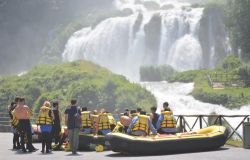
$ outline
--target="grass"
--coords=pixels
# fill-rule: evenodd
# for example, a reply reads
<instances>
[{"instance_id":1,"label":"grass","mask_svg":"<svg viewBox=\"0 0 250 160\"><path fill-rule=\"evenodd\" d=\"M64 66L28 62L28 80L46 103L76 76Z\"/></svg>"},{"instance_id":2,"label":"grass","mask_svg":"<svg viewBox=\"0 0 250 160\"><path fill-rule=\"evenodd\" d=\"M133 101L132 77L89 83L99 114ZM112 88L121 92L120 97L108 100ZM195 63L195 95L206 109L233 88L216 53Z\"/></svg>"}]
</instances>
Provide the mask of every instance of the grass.
<instances>
[{"instance_id":1,"label":"grass","mask_svg":"<svg viewBox=\"0 0 250 160\"><path fill-rule=\"evenodd\" d=\"M228 145L236 147L243 147L243 142L239 140L230 139L225 143Z\"/></svg>"},{"instance_id":2,"label":"grass","mask_svg":"<svg viewBox=\"0 0 250 160\"><path fill-rule=\"evenodd\" d=\"M231 109L236 108L238 108L244 105L246 105L250 103L250 88L238 87L229 87L227 86L223 89L214 89L209 85L207 77L208 73L210 75L214 74L215 71L220 74L225 74L220 70L192 70L194 71L189 71L181 72L174 74L170 79L171 83L176 81L181 82L194 82L194 88L192 92L190 94L195 98L201 101L209 103L222 105L226 107ZM229 81L231 81L230 76L228 80Z\"/></svg>"}]
</instances>

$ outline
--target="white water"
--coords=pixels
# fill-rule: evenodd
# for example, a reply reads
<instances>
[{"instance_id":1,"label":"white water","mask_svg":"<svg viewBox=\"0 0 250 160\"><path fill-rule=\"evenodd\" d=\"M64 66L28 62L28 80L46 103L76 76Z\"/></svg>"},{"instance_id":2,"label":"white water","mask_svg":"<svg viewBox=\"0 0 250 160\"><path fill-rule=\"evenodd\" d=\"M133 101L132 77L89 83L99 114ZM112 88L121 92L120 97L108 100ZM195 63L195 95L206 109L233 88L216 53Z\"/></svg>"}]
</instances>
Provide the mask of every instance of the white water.
<instances>
[{"instance_id":1,"label":"white water","mask_svg":"<svg viewBox=\"0 0 250 160\"><path fill-rule=\"evenodd\" d=\"M162 109L162 105L165 101L169 102L171 110L172 109L175 115L176 114L189 115L202 114L209 114L213 113L225 115L249 115L250 113L250 104L242 107L239 109L235 109L231 110L224 107L224 106L206 103L204 103L194 99L192 96L188 95L193 89L193 83L179 83L157 82L141 82L140 84L148 90L153 93L157 100L158 106L158 113ZM243 118L226 118L232 126L236 128ZM188 118L188 120L191 126L194 122L195 118ZM242 134L242 127L239 128L239 133Z\"/></svg>"},{"instance_id":2,"label":"white water","mask_svg":"<svg viewBox=\"0 0 250 160\"><path fill-rule=\"evenodd\" d=\"M99 23L95 28L87 27L75 32L68 41L62 55L64 61L73 61L79 59L86 59L106 67L116 73L125 75L127 77L132 80L139 80L139 68L143 65L151 65L168 64L181 71L186 70L197 69L202 67L202 51L198 36L199 26L199 22L203 13L203 8L191 8L189 3L181 2L177 0L156 0L155 2L159 7L153 10L149 8L148 9L144 3L148 1L148 0L135 1L137 0L114 0L114 4L118 10L130 9L133 13L130 16L109 18ZM147 40L155 42L154 38L150 37L153 33L149 34L148 32L145 32L145 27L150 24L155 26L155 22L150 21L152 17L158 17L160 20L160 27L161 29L158 37L159 43L154 48L150 47L150 43L146 43ZM136 23L140 22L137 30L135 30Z\"/></svg>"}]
</instances>

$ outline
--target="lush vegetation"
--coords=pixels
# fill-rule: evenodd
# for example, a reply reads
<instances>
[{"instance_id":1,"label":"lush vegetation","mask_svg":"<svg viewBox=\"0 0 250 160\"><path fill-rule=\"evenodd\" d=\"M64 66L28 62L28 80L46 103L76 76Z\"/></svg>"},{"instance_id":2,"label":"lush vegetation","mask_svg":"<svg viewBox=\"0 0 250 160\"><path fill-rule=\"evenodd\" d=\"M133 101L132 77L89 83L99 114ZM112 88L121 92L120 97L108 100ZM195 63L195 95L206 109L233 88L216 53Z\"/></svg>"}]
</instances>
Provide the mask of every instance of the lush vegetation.
<instances>
[{"instance_id":1,"label":"lush vegetation","mask_svg":"<svg viewBox=\"0 0 250 160\"><path fill-rule=\"evenodd\" d=\"M89 107L91 109L96 109L105 108L111 112L122 111L124 107L129 108L141 107L147 110L153 105L155 105L156 101L153 95L146 90L142 88L137 84L133 84L126 80L125 77L113 74L107 70L90 62L84 61L76 61L74 62L57 65L41 65L34 68L26 74L19 77L15 76L10 77L0 78L0 96L1 110L5 110L7 105L12 101L15 95L25 96L28 105L32 107L36 113L45 100L49 100L58 99L60 102L62 110L68 105L71 98L77 98L80 105Z\"/></svg>"},{"instance_id":2,"label":"lush vegetation","mask_svg":"<svg viewBox=\"0 0 250 160\"><path fill-rule=\"evenodd\" d=\"M232 42L232 47L234 51L234 53L238 53L239 48L241 51L241 59L245 62L249 62L250 60L250 44L249 46L250 40L250 30L249 32L250 24L250 0L228 0L227 17L227 24L226 24L229 29L231 42Z\"/></svg>"},{"instance_id":3,"label":"lush vegetation","mask_svg":"<svg viewBox=\"0 0 250 160\"><path fill-rule=\"evenodd\" d=\"M223 105L229 108L236 108L250 103L250 89L248 84L250 77L250 69L249 65L242 64L238 58L232 55L227 57L213 70L197 70L191 71L179 72L173 75L169 80L173 82L175 81L186 82L195 82L194 89L191 94L195 98L204 102ZM209 77L210 75L211 80L222 85L224 87L217 89L210 85ZM217 75L224 75L216 79ZM231 85L235 84L236 86ZM242 83L243 80L243 85Z\"/></svg>"},{"instance_id":4,"label":"lush vegetation","mask_svg":"<svg viewBox=\"0 0 250 160\"><path fill-rule=\"evenodd\" d=\"M163 66L141 66L140 69L140 80L143 81L164 81L169 80L169 78L176 72L171 66L165 65L161 65Z\"/></svg>"}]
</instances>

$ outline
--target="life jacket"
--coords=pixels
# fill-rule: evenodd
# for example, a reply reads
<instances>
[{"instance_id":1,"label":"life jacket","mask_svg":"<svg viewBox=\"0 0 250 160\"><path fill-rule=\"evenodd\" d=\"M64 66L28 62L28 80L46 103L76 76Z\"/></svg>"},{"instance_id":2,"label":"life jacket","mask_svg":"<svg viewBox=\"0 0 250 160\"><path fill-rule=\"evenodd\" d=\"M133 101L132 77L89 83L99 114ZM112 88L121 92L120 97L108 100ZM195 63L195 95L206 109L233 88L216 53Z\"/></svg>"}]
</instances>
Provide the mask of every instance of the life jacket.
<instances>
[{"instance_id":1,"label":"life jacket","mask_svg":"<svg viewBox=\"0 0 250 160\"><path fill-rule=\"evenodd\" d=\"M53 122L52 117L49 116L49 112L51 112L51 108L44 106L42 107L41 107L38 118L36 123L39 125L52 124L53 124Z\"/></svg>"},{"instance_id":2,"label":"life jacket","mask_svg":"<svg viewBox=\"0 0 250 160\"><path fill-rule=\"evenodd\" d=\"M145 115L138 115L138 119L137 121L132 128L132 131L143 131L147 133L148 135L149 133L149 129L148 122L150 119L150 117Z\"/></svg>"},{"instance_id":3,"label":"life jacket","mask_svg":"<svg viewBox=\"0 0 250 160\"><path fill-rule=\"evenodd\" d=\"M110 125L116 125L116 121L111 113L107 113Z\"/></svg>"},{"instance_id":4,"label":"life jacket","mask_svg":"<svg viewBox=\"0 0 250 160\"><path fill-rule=\"evenodd\" d=\"M110 126L109 118L107 113L101 113L103 114L99 114L99 118L98 127L99 130L111 129Z\"/></svg>"},{"instance_id":5,"label":"life jacket","mask_svg":"<svg viewBox=\"0 0 250 160\"><path fill-rule=\"evenodd\" d=\"M173 112L171 111L165 111L161 113L164 117L162 122L161 123L161 128L176 128L176 121L173 115Z\"/></svg>"},{"instance_id":6,"label":"life jacket","mask_svg":"<svg viewBox=\"0 0 250 160\"><path fill-rule=\"evenodd\" d=\"M20 121L16 118L15 113L15 108L11 113L12 115L11 124L13 127L17 127L17 126L19 122Z\"/></svg>"},{"instance_id":7,"label":"life jacket","mask_svg":"<svg viewBox=\"0 0 250 160\"><path fill-rule=\"evenodd\" d=\"M132 119L140 114L136 113L132 113L134 114L130 114L131 119Z\"/></svg>"},{"instance_id":8,"label":"life jacket","mask_svg":"<svg viewBox=\"0 0 250 160\"><path fill-rule=\"evenodd\" d=\"M81 112L82 126L82 128L92 128L92 124L91 117L90 113L92 112L89 111L85 111Z\"/></svg>"}]
</instances>

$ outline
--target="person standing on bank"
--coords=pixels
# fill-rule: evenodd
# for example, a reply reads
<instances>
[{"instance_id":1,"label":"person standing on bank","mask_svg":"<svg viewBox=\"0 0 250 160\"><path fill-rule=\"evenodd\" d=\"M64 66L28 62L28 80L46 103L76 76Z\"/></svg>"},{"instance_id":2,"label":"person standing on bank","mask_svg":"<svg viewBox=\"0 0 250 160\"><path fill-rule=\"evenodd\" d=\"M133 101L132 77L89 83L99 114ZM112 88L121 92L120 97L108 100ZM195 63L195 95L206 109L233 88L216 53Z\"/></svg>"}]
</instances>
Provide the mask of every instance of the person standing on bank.
<instances>
[{"instance_id":1,"label":"person standing on bank","mask_svg":"<svg viewBox=\"0 0 250 160\"><path fill-rule=\"evenodd\" d=\"M61 129L61 112L59 110L59 103L58 101L54 101L52 104L53 108L52 107L52 112L54 116L53 124L52 129L52 137L53 137L55 141L55 145L59 146L58 147L57 149L59 149L60 145L59 147L61 136L60 137Z\"/></svg>"},{"instance_id":2,"label":"person standing on bank","mask_svg":"<svg viewBox=\"0 0 250 160\"><path fill-rule=\"evenodd\" d=\"M44 153L45 151L45 146L46 148L46 153L49 153L51 148L51 135L53 120L53 115L51 109L51 105L49 101L45 101L43 105L40 109L37 121L37 125L40 125L42 140L42 151L40 152Z\"/></svg>"},{"instance_id":3,"label":"person standing on bank","mask_svg":"<svg viewBox=\"0 0 250 160\"><path fill-rule=\"evenodd\" d=\"M69 141L72 152L72 154L77 154L77 152L79 141L79 132L82 125L81 115L81 111L79 107L77 105L77 100L72 99L71 101L71 105L65 110L65 124L67 124L68 129L68 133Z\"/></svg>"},{"instance_id":4,"label":"person standing on bank","mask_svg":"<svg viewBox=\"0 0 250 160\"><path fill-rule=\"evenodd\" d=\"M29 152L31 152L35 151L32 146L32 135L31 130L30 119L32 115L32 111L30 109L26 104L25 106L25 98L21 98L23 97L19 98L17 105L13 111L13 116L19 121L18 125L18 129L20 133L21 139L21 148L23 152L27 152L27 150L25 148L25 134L27 137L27 148Z\"/></svg>"},{"instance_id":5,"label":"person standing on bank","mask_svg":"<svg viewBox=\"0 0 250 160\"><path fill-rule=\"evenodd\" d=\"M17 126L18 122L15 117L14 117L12 113L15 108L17 105L19 98L20 97L16 97L15 100L15 102L12 102L8 108L8 112L11 120L11 127L13 134L13 150L18 149L20 149L19 134L17 130Z\"/></svg>"}]
</instances>

